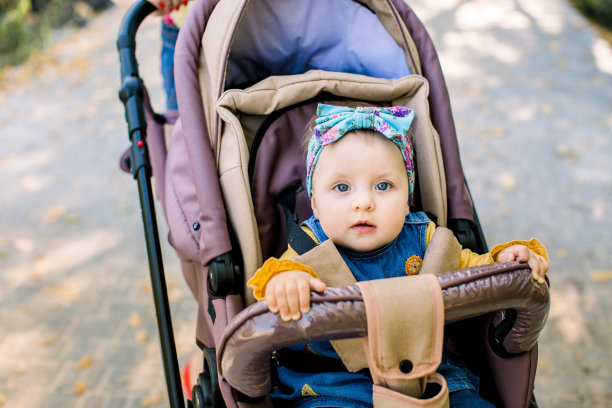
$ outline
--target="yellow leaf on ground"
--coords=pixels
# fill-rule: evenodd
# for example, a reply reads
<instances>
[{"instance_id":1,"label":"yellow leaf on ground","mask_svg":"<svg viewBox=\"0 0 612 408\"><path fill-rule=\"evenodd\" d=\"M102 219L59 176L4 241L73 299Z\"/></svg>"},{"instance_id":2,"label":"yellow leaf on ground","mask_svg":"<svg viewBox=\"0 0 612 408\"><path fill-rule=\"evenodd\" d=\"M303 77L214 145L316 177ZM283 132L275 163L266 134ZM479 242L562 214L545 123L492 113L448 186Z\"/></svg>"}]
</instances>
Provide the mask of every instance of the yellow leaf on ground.
<instances>
[{"instance_id":1,"label":"yellow leaf on ground","mask_svg":"<svg viewBox=\"0 0 612 408\"><path fill-rule=\"evenodd\" d=\"M79 296L79 290L74 285L66 284L64 286L54 287L49 287L45 288L45 292L51 295L58 297L63 300L68 301L72 301L76 300Z\"/></svg>"},{"instance_id":2,"label":"yellow leaf on ground","mask_svg":"<svg viewBox=\"0 0 612 408\"><path fill-rule=\"evenodd\" d=\"M90 366L93 362L93 358L90 356L86 356L77 363L76 368L80 370L81 370Z\"/></svg>"},{"instance_id":3,"label":"yellow leaf on ground","mask_svg":"<svg viewBox=\"0 0 612 408\"><path fill-rule=\"evenodd\" d=\"M592 271L590 274L591 279L598 282L608 282L612 280L612 270L595 270L597 271Z\"/></svg>"},{"instance_id":4,"label":"yellow leaf on ground","mask_svg":"<svg viewBox=\"0 0 612 408\"><path fill-rule=\"evenodd\" d=\"M129 323L130 327L135 328L140 326L142 322L142 320L140 316L136 313L132 313L129 318Z\"/></svg>"},{"instance_id":5,"label":"yellow leaf on ground","mask_svg":"<svg viewBox=\"0 0 612 408\"><path fill-rule=\"evenodd\" d=\"M0 407L1 407L5 406L6 402L6 398L4 394L0 391Z\"/></svg>"},{"instance_id":6,"label":"yellow leaf on ground","mask_svg":"<svg viewBox=\"0 0 612 408\"><path fill-rule=\"evenodd\" d=\"M152 406L156 404L158 404L162 402L164 398L162 394L159 394L147 397L141 399L140 404L143 407L147 407Z\"/></svg>"},{"instance_id":7,"label":"yellow leaf on ground","mask_svg":"<svg viewBox=\"0 0 612 408\"><path fill-rule=\"evenodd\" d=\"M21 363L17 363L14 367L12 367L11 373L12 375L19 376L25 374L27 370L27 366L24 363L20 362Z\"/></svg>"},{"instance_id":8,"label":"yellow leaf on ground","mask_svg":"<svg viewBox=\"0 0 612 408\"><path fill-rule=\"evenodd\" d=\"M149 339L149 334L144 330L138 330L140 331L136 332L135 337L140 343L144 343L148 341Z\"/></svg>"},{"instance_id":9,"label":"yellow leaf on ground","mask_svg":"<svg viewBox=\"0 0 612 408\"><path fill-rule=\"evenodd\" d=\"M49 336L45 337L40 340L40 344L44 346L50 346L56 343L57 341L58 340L56 336Z\"/></svg>"},{"instance_id":10,"label":"yellow leaf on ground","mask_svg":"<svg viewBox=\"0 0 612 408\"><path fill-rule=\"evenodd\" d=\"M87 388L87 386L83 381L79 380L78 380L74 382L73 387L75 393L80 396L84 394Z\"/></svg>"},{"instance_id":11,"label":"yellow leaf on ground","mask_svg":"<svg viewBox=\"0 0 612 408\"><path fill-rule=\"evenodd\" d=\"M56 221L62 216L66 213L66 208L63 206L57 205L49 208L46 212L44 216L44 220L49 223L55 222Z\"/></svg>"},{"instance_id":12,"label":"yellow leaf on ground","mask_svg":"<svg viewBox=\"0 0 612 408\"><path fill-rule=\"evenodd\" d=\"M579 157L580 156L578 152L570 148L567 144L563 143L558 143L555 147L555 149L556 153L571 162L575 162Z\"/></svg>"}]
</instances>

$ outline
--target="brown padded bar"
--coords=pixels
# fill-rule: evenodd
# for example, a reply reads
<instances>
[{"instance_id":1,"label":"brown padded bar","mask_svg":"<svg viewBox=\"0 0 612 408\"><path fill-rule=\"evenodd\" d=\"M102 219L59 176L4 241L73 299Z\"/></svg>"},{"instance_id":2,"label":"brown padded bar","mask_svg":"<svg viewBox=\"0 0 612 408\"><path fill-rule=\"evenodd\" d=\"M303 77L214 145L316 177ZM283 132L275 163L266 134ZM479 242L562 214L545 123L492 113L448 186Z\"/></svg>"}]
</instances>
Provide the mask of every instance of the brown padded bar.
<instances>
[{"instance_id":1,"label":"brown padded bar","mask_svg":"<svg viewBox=\"0 0 612 408\"><path fill-rule=\"evenodd\" d=\"M234 318L225 330L218 348L218 359L220 363L220 374L237 390L250 397L261 397L270 391L270 356L273 351L297 343L346 338L365 337L367 333L365 306L359 289L356 285L337 287L330 287L322 294L312 293L311 311L297 321L283 322L278 315L270 313L266 301L259 302L245 309ZM513 309L517 311L516 322L502 343L508 353L521 353L532 349L547 319L550 301L548 287L531 279L531 269L525 264L512 262L501 264L491 264L444 273L437 276L442 289L445 308L445 322L449 323L504 309Z\"/></svg>"}]
</instances>

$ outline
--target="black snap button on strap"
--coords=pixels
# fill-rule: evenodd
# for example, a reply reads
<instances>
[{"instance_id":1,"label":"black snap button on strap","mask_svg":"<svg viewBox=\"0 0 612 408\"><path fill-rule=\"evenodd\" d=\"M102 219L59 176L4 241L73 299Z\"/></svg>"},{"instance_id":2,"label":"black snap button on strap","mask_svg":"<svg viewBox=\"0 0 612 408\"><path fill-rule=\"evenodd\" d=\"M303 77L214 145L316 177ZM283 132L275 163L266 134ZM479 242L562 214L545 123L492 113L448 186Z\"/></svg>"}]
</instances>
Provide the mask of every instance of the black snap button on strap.
<instances>
[{"instance_id":1,"label":"black snap button on strap","mask_svg":"<svg viewBox=\"0 0 612 408\"><path fill-rule=\"evenodd\" d=\"M413 368L413 365L411 361L409 360L404 360L400 362L399 367L400 371L405 374L407 374L411 372Z\"/></svg>"}]
</instances>

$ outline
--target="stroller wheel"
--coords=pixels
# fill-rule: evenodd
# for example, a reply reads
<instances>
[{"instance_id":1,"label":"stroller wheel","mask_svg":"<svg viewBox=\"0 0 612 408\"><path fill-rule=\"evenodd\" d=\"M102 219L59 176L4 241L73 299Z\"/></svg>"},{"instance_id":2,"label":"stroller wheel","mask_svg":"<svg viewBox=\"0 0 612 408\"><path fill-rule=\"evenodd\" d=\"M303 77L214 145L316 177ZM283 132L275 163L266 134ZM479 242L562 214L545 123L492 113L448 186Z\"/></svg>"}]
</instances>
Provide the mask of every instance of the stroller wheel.
<instances>
[{"instance_id":1,"label":"stroller wheel","mask_svg":"<svg viewBox=\"0 0 612 408\"><path fill-rule=\"evenodd\" d=\"M216 362L215 349L209 348L205 348L203 351L204 357L203 372L199 374L197 382L192 391L192 403L194 408L221 408L225 407L219 388Z\"/></svg>"}]
</instances>

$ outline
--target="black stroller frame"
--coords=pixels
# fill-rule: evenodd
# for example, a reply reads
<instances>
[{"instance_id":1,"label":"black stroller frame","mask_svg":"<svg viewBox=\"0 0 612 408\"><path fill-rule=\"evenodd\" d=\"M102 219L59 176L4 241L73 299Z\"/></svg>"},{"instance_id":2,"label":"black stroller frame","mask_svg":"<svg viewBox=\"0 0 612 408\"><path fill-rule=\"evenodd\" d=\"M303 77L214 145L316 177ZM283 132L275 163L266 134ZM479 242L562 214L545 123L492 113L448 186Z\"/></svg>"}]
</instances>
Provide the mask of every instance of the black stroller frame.
<instances>
[{"instance_id":1,"label":"black stroller frame","mask_svg":"<svg viewBox=\"0 0 612 408\"><path fill-rule=\"evenodd\" d=\"M124 105L129 134L131 171L137 182L140 200L153 296L155 306L168 395L171 408L185 406L178 363L164 269L151 180L152 171L146 141L146 121L143 107L144 97L144 84L140 77L135 53L136 45L135 38L138 27L147 16L156 10L155 6L145 1L138 1L129 9L121 24L117 44L120 59L122 84L119 91L119 97Z\"/></svg>"},{"instance_id":2,"label":"black stroller frame","mask_svg":"<svg viewBox=\"0 0 612 408\"><path fill-rule=\"evenodd\" d=\"M214 349L204 348L204 367L192 392L192 400L185 401L182 388L167 290L151 179L153 172L147 144L147 120L144 107L146 93L143 81L139 76L138 65L135 53L136 47L136 33L140 25L148 15L156 11L156 7L144 0L138 0L128 11L122 20L117 40L121 69L121 85L118 96L124 105L130 145L129 152L129 163L123 163L130 168L138 187L147 252L152 291L155 308L169 403L171 407L220 407L225 406L218 390L216 359ZM208 292L223 297L232 290L240 292L236 285L242 285L242 277L231 261L231 253L216 258L210 263L214 265L209 269L208 282ZM477 215L474 209L474 223L468 220L456 219L452 220L449 226L462 245L477 252L487 252L487 247ZM510 305L505 319L498 323L490 335L490 340L493 346L498 345L500 355L504 353L503 341L514 325L517 313L512 309L517 303ZM166 117L155 113L154 119L160 123L166 123ZM524 276L525 270L511 265L508 270L521 272ZM266 308L260 304L255 308L260 311ZM493 273L486 270L485 274Z\"/></svg>"}]
</instances>

